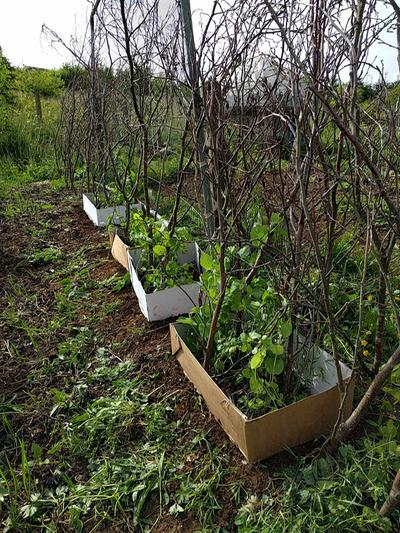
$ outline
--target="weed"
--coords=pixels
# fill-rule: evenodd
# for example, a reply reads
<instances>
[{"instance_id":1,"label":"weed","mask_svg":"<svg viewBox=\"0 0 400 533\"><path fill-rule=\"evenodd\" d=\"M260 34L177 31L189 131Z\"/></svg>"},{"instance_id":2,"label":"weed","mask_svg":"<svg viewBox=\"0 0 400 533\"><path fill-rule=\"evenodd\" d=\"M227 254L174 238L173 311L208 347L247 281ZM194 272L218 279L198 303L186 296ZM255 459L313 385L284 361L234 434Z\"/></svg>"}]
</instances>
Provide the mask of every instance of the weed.
<instances>
[{"instance_id":1,"label":"weed","mask_svg":"<svg viewBox=\"0 0 400 533\"><path fill-rule=\"evenodd\" d=\"M92 341L92 334L86 326L83 326L72 331L72 334L76 333L58 345L58 358L62 361L67 364L68 367L77 367L85 364L87 353Z\"/></svg>"},{"instance_id":2,"label":"weed","mask_svg":"<svg viewBox=\"0 0 400 533\"><path fill-rule=\"evenodd\" d=\"M62 255L62 251L57 248L53 247L43 248L45 249L34 250L27 258L28 263L34 266L45 265L56 261L60 259Z\"/></svg>"},{"instance_id":3,"label":"weed","mask_svg":"<svg viewBox=\"0 0 400 533\"><path fill-rule=\"evenodd\" d=\"M132 327L129 331L130 335L134 336L135 337L141 337L146 331L146 325L139 325Z\"/></svg>"},{"instance_id":4,"label":"weed","mask_svg":"<svg viewBox=\"0 0 400 533\"><path fill-rule=\"evenodd\" d=\"M117 293L123 290L125 287L130 285L130 277L129 272L122 275L114 274L110 277L100 282L99 283L99 287L104 287L109 288L113 292Z\"/></svg>"},{"instance_id":5,"label":"weed","mask_svg":"<svg viewBox=\"0 0 400 533\"><path fill-rule=\"evenodd\" d=\"M309 465L301 465L301 459L297 472L294 468L285 470L286 478L283 485L276 494L260 497L251 496L239 510L235 522L239 532L255 533L269 527L268 531L279 533L285 531L301 531L312 533L342 531L356 532L361 531L373 532L377 531L388 532L393 530L389 521L381 518L378 513L379 504L385 497L390 478L391 469L400 466L400 460L395 450L397 445L393 439L399 437L398 430L391 428L381 432L380 440L366 438L356 446L348 444L340 446L338 461L330 457L317 459ZM275 506L279 499L279 509Z\"/></svg>"},{"instance_id":6,"label":"weed","mask_svg":"<svg viewBox=\"0 0 400 533\"><path fill-rule=\"evenodd\" d=\"M39 339L44 333L41 329L36 327L31 324L29 320L25 320L21 315L21 313L14 308L9 305L9 307L5 309L1 315L6 324L10 326L23 332L29 340L31 344L35 349L37 348Z\"/></svg>"},{"instance_id":7,"label":"weed","mask_svg":"<svg viewBox=\"0 0 400 533\"><path fill-rule=\"evenodd\" d=\"M195 471L180 474L178 469L175 480L180 484L172 497L174 502L169 509L170 513L175 516L181 513L194 512L204 525L212 525L214 521L215 516L221 508L216 492L217 488L220 487L228 470L227 465L224 461L218 449L212 449L204 435L199 432L192 441L192 445L186 452L183 458L184 462L179 465L179 470L185 471L185 461L190 463L199 452L199 448L205 447L206 453L202 453L202 461Z\"/></svg>"},{"instance_id":8,"label":"weed","mask_svg":"<svg viewBox=\"0 0 400 533\"><path fill-rule=\"evenodd\" d=\"M34 201L27 195L22 191L18 190L9 193L9 203L6 205L4 213L7 218L14 218L18 216L29 214L31 216L35 216L37 212L38 204Z\"/></svg>"}]
</instances>

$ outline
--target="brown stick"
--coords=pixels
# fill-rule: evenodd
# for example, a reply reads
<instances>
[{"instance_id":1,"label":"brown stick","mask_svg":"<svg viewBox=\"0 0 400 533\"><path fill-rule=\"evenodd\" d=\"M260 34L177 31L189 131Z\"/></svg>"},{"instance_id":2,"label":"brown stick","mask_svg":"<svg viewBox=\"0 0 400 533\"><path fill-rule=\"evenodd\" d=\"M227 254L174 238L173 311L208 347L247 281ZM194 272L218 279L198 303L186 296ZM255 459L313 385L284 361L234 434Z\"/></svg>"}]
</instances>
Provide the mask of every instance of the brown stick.
<instances>
[{"instance_id":1,"label":"brown stick","mask_svg":"<svg viewBox=\"0 0 400 533\"><path fill-rule=\"evenodd\" d=\"M381 364L383 355L383 339L384 329L386 314L386 289L385 276L380 272L379 279L379 284L377 304L378 308L378 315L376 323L375 349L374 364L374 369L375 375L379 370Z\"/></svg>"},{"instance_id":2,"label":"brown stick","mask_svg":"<svg viewBox=\"0 0 400 533\"><path fill-rule=\"evenodd\" d=\"M400 468L396 475L394 480L389 494L385 502L378 513L383 517L388 516L396 507L400 505Z\"/></svg>"},{"instance_id":3,"label":"brown stick","mask_svg":"<svg viewBox=\"0 0 400 533\"><path fill-rule=\"evenodd\" d=\"M373 400L380 391L394 368L400 361L400 344L382 369L375 377L361 399L359 403L350 416L338 429L334 442L335 443L346 440L355 428L361 421L364 417Z\"/></svg>"}]
</instances>

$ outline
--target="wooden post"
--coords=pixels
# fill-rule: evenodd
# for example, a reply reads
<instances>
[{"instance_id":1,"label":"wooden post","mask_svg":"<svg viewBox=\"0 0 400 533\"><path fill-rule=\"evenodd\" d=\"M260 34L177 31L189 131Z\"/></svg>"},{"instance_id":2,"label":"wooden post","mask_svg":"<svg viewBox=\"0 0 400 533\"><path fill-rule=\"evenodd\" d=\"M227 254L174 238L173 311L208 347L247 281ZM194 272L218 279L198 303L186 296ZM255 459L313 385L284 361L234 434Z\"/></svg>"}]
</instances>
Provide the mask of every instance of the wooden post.
<instances>
[{"instance_id":1,"label":"wooden post","mask_svg":"<svg viewBox=\"0 0 400 533\"><path fill-rule=\"evenodd\" d=\"M205 135L202 123L201 109L202 105L200 93L198 66L194 38L192 21L190 0L179 0L182 18L182 27L186 52L186 60L188 68L192 93L192 100L193 126L195 130L196 153L197 153L199 176L200 174L202 192L204 203L208 236L211 241L215 231L215 226L213 210L213 205L210 180L207 171L207 157L205 151Z\"/></svg>"}]
</instances>

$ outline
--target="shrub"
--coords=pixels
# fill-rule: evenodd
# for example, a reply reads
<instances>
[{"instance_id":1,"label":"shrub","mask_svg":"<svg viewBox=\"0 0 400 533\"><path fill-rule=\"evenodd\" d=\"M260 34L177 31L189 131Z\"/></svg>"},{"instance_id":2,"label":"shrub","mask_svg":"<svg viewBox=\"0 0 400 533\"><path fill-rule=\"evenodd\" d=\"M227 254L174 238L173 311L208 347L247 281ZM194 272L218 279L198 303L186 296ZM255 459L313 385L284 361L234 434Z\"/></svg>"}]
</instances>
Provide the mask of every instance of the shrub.
<instances>
[{"instance_id":1,"label":"shrub","mask_svg":"<svg viewBox=\"0 0 400 533\"><path fill-rule=\"evenodd\" d=\"M19 164L27 161L29 157L29 143L26 134L18 128L16 124L10 121L5 112L1 113L0 110L0 158L9 157Z\"/></svg>"}]
</instances>

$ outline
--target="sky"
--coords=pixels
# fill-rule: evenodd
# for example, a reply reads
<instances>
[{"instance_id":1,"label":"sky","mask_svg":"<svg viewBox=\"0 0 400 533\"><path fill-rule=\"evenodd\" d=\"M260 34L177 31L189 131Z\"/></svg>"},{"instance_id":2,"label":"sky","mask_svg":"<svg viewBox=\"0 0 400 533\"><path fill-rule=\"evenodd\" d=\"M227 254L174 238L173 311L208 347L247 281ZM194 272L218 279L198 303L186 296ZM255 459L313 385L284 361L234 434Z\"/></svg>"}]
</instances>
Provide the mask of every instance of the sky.
<instances>
[{"instance_id":1,"label":"sky","mask_svg":"<svg viewBox=\"0 0 400 533\"><path fill-rule=\"evenodd\" d=\"M71 35L83 33L90 7L89 0L0 0L0 45L5 55L13 65L18 66L26 65L47 68L56 68L71 60L68 52L59 47L55 49L41 33L42 24L45 24L60 35L65 41L69 42ZM390 82L398 79L398 71L395 49L384 45L375 44L370 58L379 64L383 59L386 77ZM192 9L205 9L211 4L211 0L192 0ZM393 34L386 34L385 39L394 45L395 40ZM161 0L167 2L172 0Z\"/></svg>"},{"instance_id":2,"label":"sky","mask_svg":"<svg viewBox=\"0 0 400 533\"><path fill-rule=\"evenodd\" d=\"M4 54L14 66L26 65L47 68L55 68L70 60L69 54L60 48L56 50L50 46L46 38L41 35L42 24L45 24L57 32L68 41L71 35L84 28L89 5L86 0L0 0L0 44Z\"/></svg>"}]
</instances>

